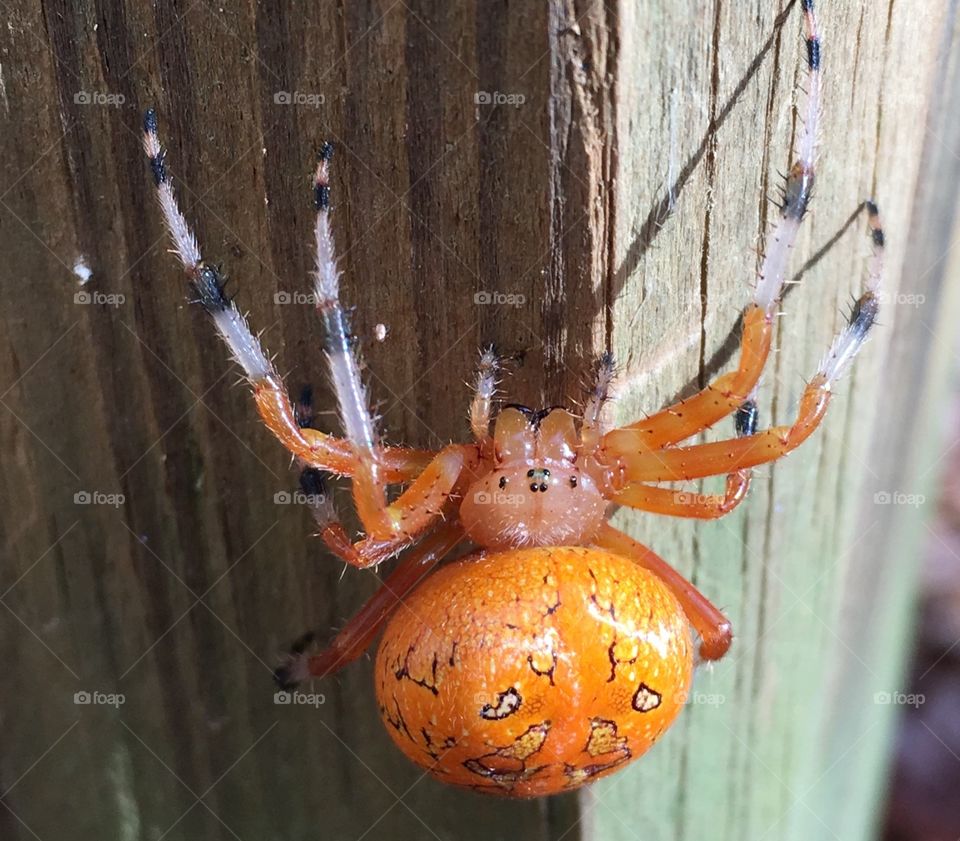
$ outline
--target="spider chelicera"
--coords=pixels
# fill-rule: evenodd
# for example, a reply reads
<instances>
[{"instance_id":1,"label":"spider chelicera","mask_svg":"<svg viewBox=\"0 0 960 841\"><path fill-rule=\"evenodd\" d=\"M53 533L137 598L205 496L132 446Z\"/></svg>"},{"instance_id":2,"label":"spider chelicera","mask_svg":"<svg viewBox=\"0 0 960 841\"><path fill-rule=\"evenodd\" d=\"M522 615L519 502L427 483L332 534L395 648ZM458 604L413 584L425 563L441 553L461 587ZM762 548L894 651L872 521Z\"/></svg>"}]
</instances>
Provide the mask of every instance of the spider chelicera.
<instances>
[{"instance_id":1,"label":"spider chelicera","mask_svg":"<svg viewBox=\"0 0 960 841\"><path fill-rule=\"evenodd\" d=\"M615 505L681 517L713 519L730 512L747 494L752 467L781 458L804 441L824 418L834 384L848 366L877 316L884 239L875 205L867 203L874 252L864 293L801 397L793 425L758 431L754 392L770 350L774 319L785 283L788 258L807 208L813 183L821 88L820 47L812 0L802 0L809 85L804 123L752 299L744 311L739 365L690 398L621 428L605 430L600 417L614 369L609 353L598 362L595 388L579 416L560 408L537 411L510 404L497 414L490 432L499 364L492 348L482 353L470 415L473 443L450 445L436 452L380 445L341 304L329 210L330 144L320 151L314 182L316 254L315 296L326 337L326 352L345 436L339 439L309 427L244 317L224 293L220 270L202 260L198 245L174 198L153 110L144 115L144 138L165 222L189 282L251 384L255 403L265 425L305 468L301 480L327 548L348 563L364 569L401 555L383 586L327 646L311 654L309 636L297 643L276 676L285 689L311 676L327 676L359 657L386 625L376 658L375 687L383 720L394 741L409 758L445 782L496 794L525 798L568 790L617 769L646 751L671 724L686 701L695 660L718 660L732 644L731 625L720 611L660 557L605 521ZM366 537L351 542L323 488L323 472L352 477L352 497ZM715 497L682 494L660 484L725 474L726 492ZM732 414L737 438L684 446L679 444ZM473 544L474 552L427 577L426 573L461 544ZM405 488L392 502L386 492L392 483Z\"/></svg>"}]
</instances>

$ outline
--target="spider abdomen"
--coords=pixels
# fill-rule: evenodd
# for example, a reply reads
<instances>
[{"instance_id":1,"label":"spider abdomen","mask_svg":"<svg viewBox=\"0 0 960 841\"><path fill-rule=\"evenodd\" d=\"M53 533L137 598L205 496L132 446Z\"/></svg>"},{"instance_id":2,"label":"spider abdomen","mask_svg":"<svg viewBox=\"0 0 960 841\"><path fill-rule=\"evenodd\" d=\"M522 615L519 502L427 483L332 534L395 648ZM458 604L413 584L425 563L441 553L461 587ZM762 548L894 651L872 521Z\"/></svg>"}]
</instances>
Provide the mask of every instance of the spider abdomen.
<instances>
[{"instance_id":1,"label":"spider abdomen","mask_svg":"<svg viewBox=\"0 0 960 841\"><path fill-rule=\"evenodd\" d=\"M377 654L375 680L381 715L394 741L408 757L442 781L505 796L530 797L568 790L610 772L643 754L672 723L686 699L691 679L693 652L688 622L676 598L657 577L623 557L596 548L545 547L475 555L438 571L413 592L391 619Z\"/></svg>"}]
</instances>

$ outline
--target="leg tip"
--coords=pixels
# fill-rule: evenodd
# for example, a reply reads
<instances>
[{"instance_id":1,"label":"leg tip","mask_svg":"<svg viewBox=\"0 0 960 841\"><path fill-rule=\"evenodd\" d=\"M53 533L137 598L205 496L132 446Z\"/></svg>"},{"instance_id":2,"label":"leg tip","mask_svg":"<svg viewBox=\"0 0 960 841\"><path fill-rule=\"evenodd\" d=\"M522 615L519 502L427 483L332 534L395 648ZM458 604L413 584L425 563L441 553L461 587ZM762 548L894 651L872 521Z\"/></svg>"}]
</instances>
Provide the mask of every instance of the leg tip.
<instances>
[{"instance_id":1,"label":"leg tip","mask_svg":"<svg viewBox=\"0 0 960 841\"><path fill-rule=\"evenodd\" d=\"M699 653L701 661L715 661L721 659L727 652L732 644L733 638L732 625L728 622L724 622L716 628L709 638L701 638Z\"/></svg>"},{"instance_id":2,"label":"leg tip","mask_svg":"<svg viewBox=\"0 0 960 841\"><path fill-rule=\"evenodd\" d=\"M289 652L282 662L274 671L273 676L276 684L280 690L288 692L293 690L309 676L308 658L305 653L314 640L313 632L307 632L291 645Z\"/></svg>"},{"instance_id":3,"label":"leg tip","mask_svg":"<svg viewBox=\"0 0 960 841\"><path fill-rule=\"evenodd\" d=\"M496 347L492 342L482 347L480 354L480 366L486 368L494 368L499 366L499 356Z\"/></svg>"},{"instance_id":4,"label":"leg tip","mask_svg":"<svg viewBox=\"0 0 960 841\"><path fill-rule=\"evenodd\" d=\"M290 653L296 655L300 655L304 653L309 646L313 643L315 636L312 631L307 631L292 644L290 649Z\"/></svg>"},{"instance_id":5,"label":"leg tip","mask_svg":"<svg viewBox=\"0 0 960 841\"><path fill-rule=\"evenodd\" d=\"M288 692L292 691L298 687L301 681L293 675L291 668L288 666L281 666L274 670L273 676L275 684L281 691Z\"/></svg>"},{"instance_id":6,"label":"leg tip","mask_svg":"<svg viewBox=\"0 0 960 841\"><path fill-rule=\"evenodd\" d=\"M313 393L313 387L309 384L305 384L301 389L299 398L294 407L297 422L299 427L304 428L310 428L314 420Z\"/></svg>"},{"instance_id":7,"label":"leg tip","mask_svg":"<svg viewBox=\"0 0 960 841\"><path fill-rule=\"evenodd\" d=\"M154 108L150 107L144 112L143 119L143 128L146 133L151 134L156 134L158 130L158 125L157 114Z\"/></svg>"},{"instance_id":8,"label":"leg tip","mask_svg":"<svg viewBox=\"0 0 960 841\"><path fill-rule=\"evenodd\" d=\"M317 468L307 467L301 473L299 481L300 487L303 493L307 496L314 496L319 497L328 495L327 478L328 474Z\"/></svg>"}]
</instances>

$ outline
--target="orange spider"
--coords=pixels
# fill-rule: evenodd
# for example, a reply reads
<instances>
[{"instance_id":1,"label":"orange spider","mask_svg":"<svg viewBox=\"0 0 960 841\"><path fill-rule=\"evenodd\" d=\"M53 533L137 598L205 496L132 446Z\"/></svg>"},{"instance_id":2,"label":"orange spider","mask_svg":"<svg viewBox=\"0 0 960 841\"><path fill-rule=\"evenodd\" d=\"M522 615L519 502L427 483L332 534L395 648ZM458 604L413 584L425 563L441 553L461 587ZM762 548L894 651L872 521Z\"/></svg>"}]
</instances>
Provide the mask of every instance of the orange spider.
<instances>
[{"instance_id":1,"label":"orange spider","mask_svg":"<svg viewBox=\"0 0 960 841\"><path fill-rule=\"evenodd\" d=\"M719 660L732 644L731 626L721 612L659 556L606 523L611 506L622 505L660 514L707 519L725 515L746 497L752 467L780 458L803 442L824 418L834 384L849 364L877 315L884 239L875 205L867 203L874 250L866 290L802 396L794 424L758 432L754 394L767 356L787 265L812 190L820 93L820 49L812 0L803 0L809 83L806 120L752 301L744 310L740 365L691 398L624 427L605 431L600 416L614 368L609 353L600 358L595 389L581 417L559 408L536 411L512 404L500 411L490 432L498 365L493 349L483 352L469 416L474 440L434 452L381 446L376 435L341 303L329 213L329 144L321 149L315 177L316 301L326 331L326 351L346 438L338 439L303 424L267 354L223 289L219 270L203 261L197 244L175 201L152 109L144 115L145 142L165 221L190 283L252 385L255 403L266 426L305 468L302 480L327 547L346 562L364 569L403 552L384 585L325 648L310 655L306 636L276 673L282 687L333 673L362 654L386 625L376 658L375 685L382 717L393 740L410 759L442 781L494 794L526 798L568 790L611 772L643 754L673 722L687 699L695 659L693 627L701 660ZM352 496L366 536L352 543L322 488L322 471L352 477ZM658 484L726 474L726 493L717 499L681 494ZM683 447L679 444L733 414L737 438ZM454 549L469 542L476 550L426 578L427 573ZM392 502L385 493L389 483L406 487Z\"/></svg>"}]
</instances>

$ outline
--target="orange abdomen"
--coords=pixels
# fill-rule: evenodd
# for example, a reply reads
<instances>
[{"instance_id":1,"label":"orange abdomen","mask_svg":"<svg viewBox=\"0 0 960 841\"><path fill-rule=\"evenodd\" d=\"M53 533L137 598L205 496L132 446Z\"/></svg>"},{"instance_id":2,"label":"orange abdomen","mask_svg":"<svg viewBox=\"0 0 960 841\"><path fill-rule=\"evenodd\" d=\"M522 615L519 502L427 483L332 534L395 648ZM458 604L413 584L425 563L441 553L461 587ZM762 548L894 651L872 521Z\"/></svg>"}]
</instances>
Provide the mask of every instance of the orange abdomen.
<instances>
[{"instance_id":1,"label":"orange abdomen","mask_svg":"<svg viewBox=\"0 0 960 841\"><path fill-rule=\"evenodd\" d=\"M530 797L569 790L614 770L642 755L672 723L686 700L691 680L693 652L688 622L677 600L657 577L623 557L596 548L544 547L470 556L431 575L400 605L387 627L376 658L375 683L381 714L393 740L410 759L444 782L505 796Z\"/></svg>"}]
</instances>

